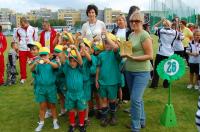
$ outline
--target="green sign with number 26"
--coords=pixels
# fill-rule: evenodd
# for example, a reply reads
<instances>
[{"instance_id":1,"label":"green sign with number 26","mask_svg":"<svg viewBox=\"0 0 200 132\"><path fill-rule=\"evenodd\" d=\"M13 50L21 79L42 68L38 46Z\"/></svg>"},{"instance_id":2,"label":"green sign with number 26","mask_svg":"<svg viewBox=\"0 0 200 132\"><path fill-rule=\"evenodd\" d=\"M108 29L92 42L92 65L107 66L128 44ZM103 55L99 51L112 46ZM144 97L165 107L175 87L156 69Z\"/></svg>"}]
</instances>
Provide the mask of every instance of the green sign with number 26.
<instances>
[{"instance_id":1,"label":"green sign with number 26","mask_svg":"<svg viewBox=\"0 0 200 132\"><path fill-rule=\"evenodd\" d=\"M159 75L162 79L172 80L176 80L183 76L185 72L185 63L182 57L181 57L177 55L173 55L167 59L164 60L160 62L160 63L157 68L157 71Z\"/></svg>"}]
</instances>

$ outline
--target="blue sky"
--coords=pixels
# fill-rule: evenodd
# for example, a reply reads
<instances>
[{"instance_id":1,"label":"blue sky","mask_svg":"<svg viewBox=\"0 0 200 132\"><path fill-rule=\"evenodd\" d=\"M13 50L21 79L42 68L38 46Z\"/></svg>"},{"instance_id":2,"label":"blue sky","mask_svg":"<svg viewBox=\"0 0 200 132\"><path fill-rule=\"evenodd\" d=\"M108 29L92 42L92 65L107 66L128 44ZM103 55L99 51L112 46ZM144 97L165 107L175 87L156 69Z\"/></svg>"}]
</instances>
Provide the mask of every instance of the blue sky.
<instances>
[{"instance_id":1,"label":"blue sky","mask_svg":"<svg viewBox=\"0 0 200 132\"><path fill-rule=\"evenodd\" d=\"M0 0L1 4L0 3L0 8L9 8L14 9L19 12L26 12L30 10L31 9L37 9L45 7L48 8L52 9L54 11L58 9L59 8L68 8L83 9L87 7L87 5L92 3L96 4L99 8L100 9L102 9L106 7L111 7L114 9L119 9L123 11L124 12L128 12L128 10L131 5L135 5L139 6L142 10L145 10L149 8L150 6L150 1L152 0ZM187 5L188 0L181 0L186 4L184 5L189 6L193 8L196 8L199 13L200 13L200 4L199 0L189 0L192 5ZM180 0L173 0L175 1L174 7L177 6L178 6L178 1ZM169 0L158 0L161 1L171 1Z\"/></svg>"}]
</instances>

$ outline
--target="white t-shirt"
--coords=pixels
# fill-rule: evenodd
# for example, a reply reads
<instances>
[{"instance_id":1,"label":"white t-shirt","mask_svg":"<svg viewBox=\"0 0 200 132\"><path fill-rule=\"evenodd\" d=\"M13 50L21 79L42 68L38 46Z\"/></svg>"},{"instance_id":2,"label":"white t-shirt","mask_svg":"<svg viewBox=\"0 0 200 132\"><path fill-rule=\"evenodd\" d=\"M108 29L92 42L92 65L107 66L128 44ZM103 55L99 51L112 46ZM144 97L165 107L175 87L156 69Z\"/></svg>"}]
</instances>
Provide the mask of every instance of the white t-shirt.
<instances>
[{"instance_id":1,"label":"white t-shirt","mask_svg":"<svg viewBox=\"0 0 200 132\"><path fill-rule=\"evenodd\" d=\"M24 29L20 27L18 28L17 29L13 36L13 41L15 42L19 42L19 50L22 51L29 51L29 47L28 49L27 44L33 41L37 41L38 39L38 33L37 29L29 25L27 29Z\"/></svg>"},{"instance_id":2,"label":"white t-shirt","mask_svg":"<svg viewBox=\"0 0 200 132\"><path fill-rule=\"evenodd\" d=\"M120 40L126 40L126 28L122 29L118 28L116 35L119 39L120 37Z\"/></svg>"},{"instance_id":3,"label":"white t-shirt","mask_svg":"<svg viewBox=\"0 0 200 132\"><path fill-rule=\"evenodd\" d=\"M174 51L184 51L184 47L182 41L184 38L183 34L180 32L178 32L177 40L176 38L173 44Z\"/></svg>"},{"instance_id":4,"label":"white t-shirt","mask_svg":"<svg viewBox=\"0 0 200 132\"><path fill-rule=\"evenodd\" d=\"M177 35L176 31L170 28L166 29L168 28L160 28L162 29L158 29L157 34L155 34L159 36L159 46L157 54L164 56L170 56L174 54L174 50L172 46L173 46L172 44L174 40L177 36Z\"/></svg>"},{"instance_id":5,"label":"white t-shirt","mask_svg":"<svg viewBox=\"0 0 200 132\"><path fill-rule=\"evenodd\" d=\"M104 29L106 29L105 23L99 20L97 20L96 22L97 23L91 24L88 22L84 23L82 27L82 36L90 40L91 41L92 41L94 36L96 36L100 38L101 40L101 34Z\"/></svg>"},{"instance_id":6,"label":"white t-shirt","mask_svg":"<svg viewBox=\"0 0 200 132\"><path fill-rule=\"evenodd\" d=\"M47 31L45 33L45 47L51 48L50 47L50 38L51 32Z\"/></svg>"},{"instance_id":7,"label":"white t-shirt","mask_svg":"<svg viewBox=\"0 0 200 132\"><path fill-rule=\"evenodd\" d=\"M200 48L200 44L199 43L195 43L191 42L192 43L189 43L187 50L186 48L187 52L193 53L198 52L199 54ZM200 55L196 56L189 55L189 61L188 59L189 63L200 63Z\"/></svg>"}]
</instances>

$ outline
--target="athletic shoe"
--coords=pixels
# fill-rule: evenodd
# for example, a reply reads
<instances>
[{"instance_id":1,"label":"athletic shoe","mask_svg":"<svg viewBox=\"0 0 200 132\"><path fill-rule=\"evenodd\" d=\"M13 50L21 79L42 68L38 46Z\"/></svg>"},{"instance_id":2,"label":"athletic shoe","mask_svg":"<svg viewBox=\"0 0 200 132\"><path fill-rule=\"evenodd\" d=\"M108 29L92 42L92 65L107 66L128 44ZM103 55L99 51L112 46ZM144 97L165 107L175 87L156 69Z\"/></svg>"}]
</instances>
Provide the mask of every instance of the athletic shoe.
<instances>
[{"instance_id":1,"label":"athletic shoe","mask_svg":"<svg viewBox=\"0 0 200 132\"><path fill-rule=\"evenodd\" d=\"M53 125L53 127L55 130L60 128L59 127L59 126L57 122L54 122Z\"/></svg>"},{"instance_id":2,"label":"athletic shoe","mask_svg":"<svg viewBox=\"0 0 200 132\"><path fill-rule=\"evenodd\" d=\"M109 123L111 126L115 126L117 123L116 115L113 113L112 112L111 117L109 121Z\"/></svg>"},{"instance_id":3,"label":"athletic shoe","mask_svg":"<svg viewBox=\"0 0 200 132\"><path fill-rule=\"evenodd\" d=\"M190 84L186 86L188 87L186 88L191 89L193 86L194 85Z\"/></svg>"},{"instance_id":4,"label":"athletic shoe","mask_svg":"<svg viewBox=\"0 0 200 132\"><path fill-rule=\"evenodd\" d=\"M197 86L196 84L194 87L195 90L198 90L199 88L198 84Z\"/></svg>"},{"instance_id":5,"label":"athletic shoe","mask_svg":"<svg viewBox=\"0 0 200 132\"><path fill-rule=\"evenodd\" d=\"M126 108L128 109L124 109L123 112L128 113L130 113L130 108Z\"/></svg>"},{"instance_id":6,"label":"athletic shoe","mask_svg":"<svg viewBox=\"0 0 200 132\"><path fill-rule=\"evenodd\" d=\"M104 119L101 119L101 121L100 125L103 127L107 127L107 126L109 122L110 121L106 118L102 118Z\"/></svg>"},{"instance_id":7,"label":"athletic shoe","mask_svg":"<svg viewBox=\"0 0 200 132\"><path fill-rule=\"evenodd\" d=\"M82 132L86 132L86 129L84 125L83 126L79 126L79 131Z\"/></svg>"},{"instance_id":8,"label":"athletic shoe","mask_svg":"<svg viewBox=\"0 0 200 132\"><path fill-rule=\"evenodd\" d=\"M22 84L24 84L26 80L27 79L21 79L20 82Z\"/></svg>"},{"instance_id":9,"label":"athletic shoe","mask_svg":"<svg viewBox=\"0 0 200 132\"><path fill-rule=\"evenodd\" d=\"M68 132L74 132L75 131L75 127L74 127L70 125Z\"/></svg>"},{"instance_id":10,"label":"athletic shoe","mask_svg":"<svg viewBox=\"0 0 200 132\"><path fill-rule=\"evenodd\" d=\"M42 123L38 122L39 125L38 126L35 130L36 132L40 132L42 129L44 125L44 123Z\"/></svg>"}]
</instances>

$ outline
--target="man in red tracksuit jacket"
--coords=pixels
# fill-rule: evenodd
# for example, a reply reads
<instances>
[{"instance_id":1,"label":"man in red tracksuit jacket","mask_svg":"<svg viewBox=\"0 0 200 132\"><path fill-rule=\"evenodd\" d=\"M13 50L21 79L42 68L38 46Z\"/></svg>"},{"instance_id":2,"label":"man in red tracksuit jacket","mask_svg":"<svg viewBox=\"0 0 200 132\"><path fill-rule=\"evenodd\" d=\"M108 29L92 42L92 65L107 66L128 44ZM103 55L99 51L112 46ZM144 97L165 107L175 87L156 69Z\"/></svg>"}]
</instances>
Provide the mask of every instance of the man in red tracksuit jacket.
<instances>
[{"instance_id":1,"label":"man in red tracksuit jacket","mask_svg":"<svg viewBox=\"0 0 200 132\"><path fill-rule=\"evenodd\" d=\"M54 47L55 45L53 44L54 38L55 40L56 34L57 32L51 27L49 22L46 20L44 20L43 23L43 30L40 35L40 42L43 47L45 46L46 47L50 48L50 52L53 53L54 51Z\"/></svg>"},{"instance_id":2,"label":"man in red tracksuit jacket","mask_svg":"<svg viewBox=\"0 0 200 132\"><path fill-rule=\"evenodd\" d=\"M6 38L3 34L2 31L2 27L0 24L0 86L4 84L4 72L5 68L4 61L4 51L5 51L7 47L7 43Z\"/></svg>"}]
</instances>

